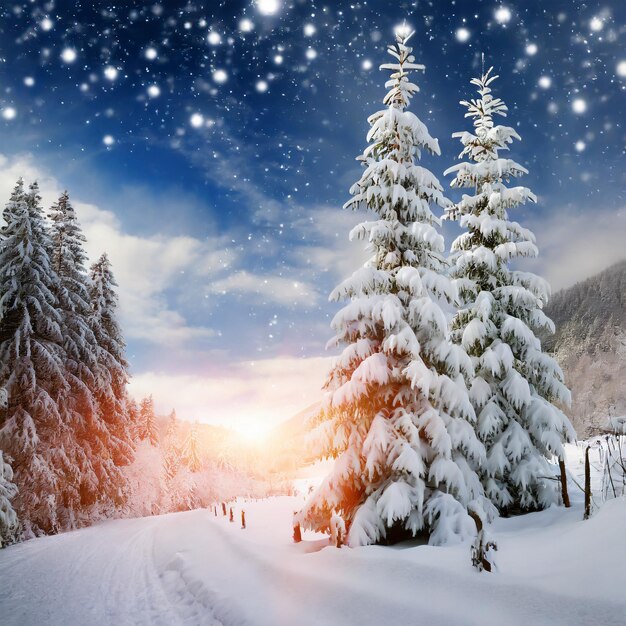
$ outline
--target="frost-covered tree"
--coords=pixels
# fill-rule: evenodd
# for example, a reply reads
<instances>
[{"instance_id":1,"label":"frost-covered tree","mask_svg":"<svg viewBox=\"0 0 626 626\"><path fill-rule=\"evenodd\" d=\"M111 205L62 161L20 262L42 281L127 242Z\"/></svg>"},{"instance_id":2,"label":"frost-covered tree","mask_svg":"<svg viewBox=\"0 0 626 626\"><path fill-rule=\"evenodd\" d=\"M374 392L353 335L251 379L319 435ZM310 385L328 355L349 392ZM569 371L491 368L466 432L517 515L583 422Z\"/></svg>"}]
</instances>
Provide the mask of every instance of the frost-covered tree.
<instances>
[{"instance_id":1,"label":"frost-covered tree","mask_svg":"<svg viewBox=\"0 0 626 626\"><path fill-rule=\"evenodd\" d=\"M140 417L142 428L140 436L141 440L148 440L151 445L157 447L159 444L158 430L152 395L149 395L140 401Z\"/></svg>"},{"instance_id":2,"label":"frost-covered tree","mask_svg":"<svg viewBox=\"0 0 626 626\"><path fill-rule=\"evenodd\" d=\"M168 418L167 428L163 446L163 459L162 482L164 504L163 509L168 510L172 509L173 492L172 487L180 466L181 460L181 451L178 442L178 426L175 412L173 409Z\"/></svg>"},{"instance_id":3,"label":"frost-covered tree","mask_svg":"<svg viewBox=\"0 0 626 626\"><path fill-rule=\"evenodd\" d=\"M552 478L556 472L548 460L563 456L563 443L575 437L569 420L552 402L568 403L571 395L563 382L563 373L555 361L542 350L537 334L554 331L554 325L542 310L549 297L549 284L533 274L513 269L511 265L516 258L537 256L534 234L509 217L509 211L527 202L536 202L536 196L525 186L506 186L510 180L527 174L527 169L512 160L498 155L520 136L512 127L495 124L494 116L506 116L507 108L502 100L493 96L491 86L496 77L491 69L471 82L478 87L479 98L461 102L467 109L465 116L472 119L474 130L454 133L464 145L460 157L469 159L448 169L446 174L454 174L453 188L471 188L472 192L448 210L447 217L459 220L464 231L453 244L454 276L463 303L452 324L452 339L471 354L475 372L470 395L477 417L477 432L487 448L487 460L482 470L486 494L499 509L514 507L529 509L544 507L558 500L558 484Z\"/></svg>"},{"instance_id":4,"label":"frost-covered tree","mask_svg":"<svg viewBox=\"0 0 626 626\"><path fill-rule=\"evenodd\" d=\"M101 417L105 423L111 439L111 453L114 463L119 466L131 463L134 457L133 437L134 433L133 414L130 405L126 387L128 380L128 365L125 355L125 343L117 318L118 300L116 290L117 286L108 257L105 252L90 268L90 296L91 310L90 325L95 336L98 347L98 375L96 399Z\"/></svg>"},{"instance_id":5,"label":"frost-covered tree","mask_svg":"<svg viewBox=\"0 0 626 626\"><path fill-rule=\"evenodd\" d=\"M17 536L18 526L18 520L17 515L12 505L12 500L17 494L17 487L13 481L13 471L0 449L0 548L4 547L14 542Z\"/></svg>"},{"instance_id":6,"label":"frost-covered tree","mask_svg":"<svg viewBox=\"0 0 626 626\"><path fill-rule=\"evenodd\" d=\"M87 257L83 247L85 239L67 192L64 192L49 211L51 248L51 265L58 279L56 293L61 319L61 328L63 339L65 377L70 389L65 406L65 413L71 425L78 463L81 500L83 506L91 505L109 489L115 481L111 475L116 473L110 454L111 443L108 432L101 422L96 400L98 388L98 347L90 322L89 278L84 267Z\"/></svg>"},{"instance_id":7,"label":"frost-covered tree","mask_svg":"<svg viewBox=\"0 0 626 626\"><path fill-rule=\"evenodd\" d=\"M484 499L476 468L485 454L474 432L475 415L468 397L465 378L472 376L472 364L462 348L447 341L448 327L442 304L453 299L455 293L445 274L447 270L443 238L437 228L440 222L432 207L446 208L450 205L436 176L417 163L424 152L439 156L440 148L423 123L407 108L418 87L408 80L408 71L425 69L415 63L405 35L398 35L396 44L388 47L393 61L380 67L391 72L384 109L369 117L368 147L359 158L365 171L350 191L353 197L344 207L355 210L370 209L373 219L357 226L349 236L369 242L374 252L370 261L334 290L330 299L348 301L331 322L337 337L330 345L344 346L329 375L323 409L312 422L320 456L335 458L334 468L295 518L306 527L328 532L333 515L338 514L347 524L349 546L361 545L428 531L431 543L439 544L476 533L467 509L484 518L494 511Z\"/></svg>"},{"instance_id":8,"label":"frost-covered tree","mask_svg":"<svg viewBox=\"0 0 626 626\"><path fill-rule=\"evenodd\" d=\"M9 401L0 432L0 447L12 460L12 466L19 491L14 502L27 536L56 530L64 524L59 519L59 511L73 511L79 498L76 487L78 471L72 454L71 425L64 412L69 389L65 379L63 342L60 313L57 308L58 279L50 263L49 253L51 246L36 185L32 185L26 193L21 179L17 184L3 214L4 224L0 233L0 386L6 389Z\"/></svg>"},{"instance_id":9,"label":"frost-covered tree","mask_svg":"<svg viewBox=\"0 0 626 626\"><path fill-rule=\"evenodd\" d=\"M191 472L198 472L202 466L201 460L199 455L197 429L195 424L191 426L187 439L184 444L182 452L182 458Z\"/></svg>"}]
</instances>

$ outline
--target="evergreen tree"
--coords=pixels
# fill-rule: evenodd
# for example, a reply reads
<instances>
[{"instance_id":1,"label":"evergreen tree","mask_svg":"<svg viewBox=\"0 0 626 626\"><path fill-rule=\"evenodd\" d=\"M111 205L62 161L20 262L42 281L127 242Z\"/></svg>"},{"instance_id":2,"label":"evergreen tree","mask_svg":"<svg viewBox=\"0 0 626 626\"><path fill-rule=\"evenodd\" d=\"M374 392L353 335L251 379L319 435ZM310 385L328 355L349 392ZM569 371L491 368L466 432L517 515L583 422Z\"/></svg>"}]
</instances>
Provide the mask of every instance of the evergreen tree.
<instances>
[{"instance_id":1,"label":"evergreen tree","mask_svg":"<svg viewBox=\"0 0 626 626\"><path fill-rule=\"evenodd\" d=\"M7 459L3 457L3 453L0 449L0 548L4 547L14 542L17 536L18 526L18 519L12 504L12 499L17 495L17 487L13 482L13 471Z\"/></svg>"},{"instance_id":2,"label":"evergreen tree","mask_svg":"<svg viewBox=\"0 0 626 626\"><path fill-rule=\"evenodd\" d=\"M180 466L181 458L181 451L178 442L178 428L175 411L173 409L168 419L167 427L163 449L163 467L162 476L163 498L163 510L175 510L174 500L175 496L173 487Z\"/></svg>"},{"instance_id":3,"label":"evergreen tree","mask_svg":"<svg viewBox=\"0 0 626 626\"><path fill-rule=\"evenodd\" d=\"M82 246L86 241L66 191L50 209L51 265L58 279L56 293L61 315L61 328L63 337L65 378L70 388L65 409L76 445L80 477L81 505L88 506L107 493L116 480L112 477L117 473L112 463L109 450L112 446L107 429L101 421L95 399L98 381L97 344L95 336L90 325L89 279L85 270L86 254Z\"/></svg>"},{"instance_id":4,"label":"evergreen tree","mask_svg":"<svg viewBox=\"0 0 626 626\"><path fill-rule=\"evenodd\" d=\"M198 448L197 428L195 424L192 425L187 438L183 447L182 456L185 463L191 472L197 472L201 469L202 465L199 455Z\"/></svg>"},{"instance_id":5,"label":"evergreen tree","mask_svg":"<svg viewBox=\"0 0 626 626\"><path fill-rule=\"evenodd\" d=\"M136 400L132 396L128 395L126 401L126 413L128 418L129 430L133 447L141 440L141 436L143 432L143 428L141 422L140 409Z\"/></svg>"},{"instance_id":6,"label":"evergreen tree","mask_svg":"<svg viewBox=\"0 0 626 626\"><path fill-rule=\"evenodd\" d=\"M154 404L152 396L151 394L142 400L140 404L140 418L142 426L141 439L149 441L151 445L156 447L159 443L158 439L158 431L154 409Z\"/></svg>"},{"instance_id":7,"label":"evergreen tree","mask_svg":"<svg viewBox=\"0 0 626 626\"><path fill-rule=\"evenodd\" d=\"M464 147L459 157L469 159L450 168L445 172L455 174L452 187L473 189L473 195L463 195L462 200L447 211L449 219L459 219L464 232L453 244L454 274L463 303L452 324L452 338L471 355L476 374L470 390L470 396L478 418L477 431L488 451L483 477L486 494L498 508L520 507L525 510L544 507L558 500L557 482L549 479L557 473L548 461L554 456L563 457L563 442L574 439L574 432L566 416L554 405L554 401L568 403L571 395L564 384L562 371L553 359L543 352L537 334L554 331L554 325L542 310L549 297L549 285L538 276L509 268L515 258L537 256L534 234L509 218L508 211L528 202L536 202L536 196L526 187L505 185L509 180L527 174L527 170L513 160L501 158L498 153L520 138L514 128L495 124L494 116L506 116L507 108L502 100L493 96L491 85L496 78L491 69L471 81L478 89L479 98L461 102L467 109L465 116L473 119L474 132L454 132Z\"/></svg>"},{"instance_id":8,"label":"evergreen tree","mask_svg":"<svg viewBox=\"0 0 626 626\"><path fill-rule=\"evenodd\" d=\"M126 388L128 380L128 365L125 355L125 344L117 318L118 301L116 291L117 286L108 257L105 252L91 267L90 295L91 309L90 324L96 339L98 350L98 374L96 399L100 414L111 438L110 454L116 466L128 465L134 458L132 411L127 408L128 396Z\"/></svg>"},{"instance_id":9,"label":"evergreen tree","mask_svg":"<svg viewBox=\"0 0 626 626\"><path fill-rule=\"evenodd\" d=\"M79 499L77 489L77 470L66 444L71 441L70 425L62 413L68 391L63 365L64 357L60 315L55 294L58 290L58 281L50 263L49 253L51 246L40 205L36 183L26 193L21 179L17 184L3 214L5 224L0 233L0 384L8 393L9 403L0 433L0 448L11 457L16 483L19 490L14 502L26 534L56 531L61 526L57 515L60 510L71 511Z\"/></svg>"},{"instance_id":10,"label":"evergreen tree","mask_svg":"<svg viewBox=\"0 0 626 626\"><path fill-rule=\"evenodd\" d=\"M467 510L486 518L494 511L484 499L476 468L485 453L473 430L474 415L464 379L472 375L471 362L461 347L449 343L447 321L439 302L453 299L453 289L445 274L444 240L437 229L440 221L431 210L434 205L444 208L450 205L436 176L415 162L424 152L440 155L438 143L414 114L405 109L419 88L407 79L410 70L424 70L424 66L415 64L405 36L398 35L396 44L388 50L394 61L380 67L392 72L384 102L386 108L369 117L368 147L360 158L365 171L350 191L353 197L345 206L353 210L370 209L377 219L359 224L350 237L368 241L375 251L370 261L334 290L330 298L350 300L331 322L337 334L334 345L345 345L329 376L323 409L314 421L321 455L336 458L333 469L295 519L307 527L328 532L334 511L347 522L349 545L362 545L428 531L433 545L475 534L475 526Z\"/></svg>"}]
</instances>

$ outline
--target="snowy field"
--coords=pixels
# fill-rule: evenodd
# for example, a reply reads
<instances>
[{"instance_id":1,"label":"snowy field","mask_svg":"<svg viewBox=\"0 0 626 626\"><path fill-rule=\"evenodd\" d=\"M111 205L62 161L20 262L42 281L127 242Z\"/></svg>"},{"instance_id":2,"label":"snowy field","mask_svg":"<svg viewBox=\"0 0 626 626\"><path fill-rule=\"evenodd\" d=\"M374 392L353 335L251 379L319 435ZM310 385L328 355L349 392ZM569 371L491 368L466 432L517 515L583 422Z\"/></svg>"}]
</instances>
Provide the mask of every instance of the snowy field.
<instances>
[{"instance_id":1,"label":"snowy field","mask_svg":"<svg viewBox=\"0 0 626 626\"><path fill-rule=\"evenodd\" d=\"M0 622L5 626L22 625L181 624L285 626L330 625L420 625L516 624L611 625L626 624L626 595L624 588L626 498L609 501L590 521L583 522L579 497L571 510L558 508L517 518L497 520L495 531L499 547L497 574L477 573L470 565L469 546L437 547L410 545L339 550L328 546L325 537L306 535L302 544L292 544L290 518L302 498L284 497L235 505L246 509L247 529L207 510L128 520L110 521L83 530L26 542L0 552Z\"/></svg>"}]
</instances>

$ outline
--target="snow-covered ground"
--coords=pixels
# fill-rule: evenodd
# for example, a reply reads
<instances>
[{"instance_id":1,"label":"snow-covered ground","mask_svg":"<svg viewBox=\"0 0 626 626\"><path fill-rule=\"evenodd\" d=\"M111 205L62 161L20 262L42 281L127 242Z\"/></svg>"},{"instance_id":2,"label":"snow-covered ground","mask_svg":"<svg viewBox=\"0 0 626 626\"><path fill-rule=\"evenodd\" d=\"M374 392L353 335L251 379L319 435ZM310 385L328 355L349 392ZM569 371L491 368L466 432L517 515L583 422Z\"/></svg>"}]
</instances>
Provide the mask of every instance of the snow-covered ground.
<instances>
[{"instance_id":1,"label":"snow-covered ground","mask_svg":"<svg viewBox=\"0 0 626 626\"><path fill-rule=\"evenodd\" d=\"M325 537L308 535L300 545L291 542L291 515L301 502L301 497L285 497L236 504L236 511L246 510L247 528L243 531L237 514L235 524L207 510L136 519L105 522L83 530L26 542L0 552L0 622L5 626L17 625L182 624L290 626L343 625L560 624L626 624L626 598L623 573L626 563L626 497L608 502L591 520L583 522L579 497L572 509L557 508L517 518L499 520L494 528L499 547L497 574L477 573L470 565L469 546L433 547L422 545L344 549L329 547Z\"/></svg>"}]
</instances>

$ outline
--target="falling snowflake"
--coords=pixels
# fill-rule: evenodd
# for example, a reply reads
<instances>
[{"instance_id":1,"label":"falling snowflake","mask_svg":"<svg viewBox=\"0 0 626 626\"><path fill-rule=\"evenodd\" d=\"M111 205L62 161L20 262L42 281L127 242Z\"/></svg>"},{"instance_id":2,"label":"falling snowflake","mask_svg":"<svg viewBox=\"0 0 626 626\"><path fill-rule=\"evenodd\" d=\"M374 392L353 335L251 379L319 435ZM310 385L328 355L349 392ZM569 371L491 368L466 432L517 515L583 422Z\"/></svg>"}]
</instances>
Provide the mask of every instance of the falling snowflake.
<instances>
[{"instance_id":1,"label":"falling snowflake","mask_svg":"<svg viewBox=\"0 0 626 626\"><path fill-rule=\"evenodd\" d=\"M458 29L457 29L455 34L456 38L459 42L463 43L467 42L470 38L470 31L466 28L462 27Z\"/></svg>"},{"instance_id":2,"label":"falling snowflake","mask_svg":"<svg viewBox=\"0 0 626 626\"><path fill-rule=\"evenodd\" d=\"M204 123L204 116L199 113L195 113L191 115L190 119L190 123L192 127L196 128L200 128Z\"/></svg>"},{"instance_id":3,"label":"falling snowflake","mask_svg":"<svg viewBox=\"0 0 626 626\"><path fill-rule=\"evenodd\" d=\"M108 80L113 81L118 77L118 69L112 66L107 66L104 70L104 75Z\"/></svg>"},{"instance_id":4,"label":"falling snowflake","mask_svg":"<svg viewBox=\"0 0 626 626\"><path fill-rule=\"evenodd\" d=\"M71 48L65 48L60 55L63 62L67 64L70 64L76 61L77 57L77 53L75 49Z\"/></svg>"},{"instance_id":5,"label":"falling snowflake","mask_svg":"<svg viewBox=\"0 0 626 626\"><path fill-rule=\"evenodd\" d=\"M221 84L225 83L228 79L228 75L225 70L221 69L218 69L213 72L212 78L213 77L214 82Z\"/></svg>"},{"instance_id":6,"label":"falling snowflake","mask_svg":"<svg viewBox=\"0 0 626 626\"><path fill-rule=\"evenodd\" d=\"M499 24L506 24L511 20L512 16L511 10L507 7L501 5L495 12L494 16L496 20Z\"/></svg>"},{"instance_id":7,"label":"falling snowflake","mask_svg":"<svg viewBox=\"0 0 626 626\"><path fill-rule=\"evenodd\" d=\"M10 106L3 109L2 110L2 117L6 120L12 120L16 117L17 113L16 109Z\"/></svg>"}]
</instances>

